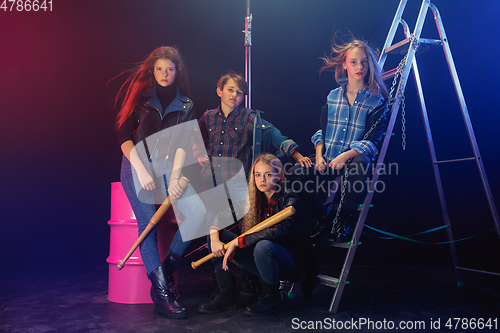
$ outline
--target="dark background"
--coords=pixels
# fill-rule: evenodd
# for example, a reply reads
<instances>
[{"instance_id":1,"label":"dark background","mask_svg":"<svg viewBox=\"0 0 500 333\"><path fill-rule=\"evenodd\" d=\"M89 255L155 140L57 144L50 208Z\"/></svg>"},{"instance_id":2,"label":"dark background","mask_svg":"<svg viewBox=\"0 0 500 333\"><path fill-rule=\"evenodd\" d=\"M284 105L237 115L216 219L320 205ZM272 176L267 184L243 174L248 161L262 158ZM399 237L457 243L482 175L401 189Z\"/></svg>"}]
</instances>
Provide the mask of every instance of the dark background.
<instances>
[{"instance_id":1,"label":"dark background","mask_svg":"<svg viewBox=\"0 0 500 333\"><path fill-rule=\"evenodd\" d=\"M125 77L113 78L142 60L155 48L162 45L178 45L190 73L192 95L198 115L220 103L215 91L217 79L229 69L244 74L244 21L246 5L244 0L150 0L113 0L99 1L53 0L53 12L0 12L0 111L3 127L1 131L1 200L0 267L39 266L104 265L109 252L110 182L119 181L121 152L116 140L112 100ZM351 33L378 48L382 48L399 0L253 0L252 59L252 107L265 111L264 117L300 144L302 154L313 154L310 136L319 128L319 111L335 82L329 73L318 76L322 56L327 52L335 32ZM440 9L496 205L500 204L497 140L495 136L500 118L497 96L499 72L496 20L500 4L494 0L480 2L436 0L435 4ZM410 234L442 225L442 217L414 83L410 77L406 91L407 150L401 149L401 116L397 122L385 162L398 164L397 172L380 178L386 185L384 192L375 196L366 224L398 234ZM472 156L447 67L440 48L418 57L438 159L448 159ZM445 165L441 169L454 236L459 239L479 234L494 227L474 162ZM364 236L355 260L356 264L395 265L452 265L449 246L422 244ZM500 271L498 236L494 230L480 236L456 244L461 266ZM421 0L410 0L404 16L413 30ZM438 38L430 9L421 37ZM447 241L444 230L418 238L427 242ZM393 68L400 58L389 58L385 70ZM400 28L396 40L403 39Z\"/></svg>"}]
</instances>

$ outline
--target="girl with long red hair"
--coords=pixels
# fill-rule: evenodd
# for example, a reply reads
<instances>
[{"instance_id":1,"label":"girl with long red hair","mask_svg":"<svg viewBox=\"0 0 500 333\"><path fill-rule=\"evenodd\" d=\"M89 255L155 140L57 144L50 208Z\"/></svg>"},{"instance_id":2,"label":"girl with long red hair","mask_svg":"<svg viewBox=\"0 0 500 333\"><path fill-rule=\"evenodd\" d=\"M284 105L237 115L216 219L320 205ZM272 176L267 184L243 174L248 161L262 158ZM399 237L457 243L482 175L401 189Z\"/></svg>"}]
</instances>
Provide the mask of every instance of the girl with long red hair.
<instances>
[{"instance_id":1,"label":"girl with long red hair","mask_svg":"<svg viewBox=\"0 0 500 333\"><path fill-rule=\"evenodd\" d=\"M137 219L139 236L155 213L155 204L162 203L157 198L159 192L164 196L170 196L175 209L179 210L185 218L174 237L168 254L162 265L157 242L157 226L152 230L140 246L141 256L152 284L152 296L156 312L170 318L188 318L188 311L179 304L172 274L181 264L190 239L187 235L195 231L204 220L207 210L191 184L184 191L178 183L186 157L186 151L190 146L192 133L188 124L192 120L196 124L192 101L189 97L189 82L186 70L179 51L175 47L165 46L156 49L134 70L134 74L123 84L114 102L124 95L117 121L119 142L123 155L121 174L121 182Z\"/></svg>"}]
</instances>

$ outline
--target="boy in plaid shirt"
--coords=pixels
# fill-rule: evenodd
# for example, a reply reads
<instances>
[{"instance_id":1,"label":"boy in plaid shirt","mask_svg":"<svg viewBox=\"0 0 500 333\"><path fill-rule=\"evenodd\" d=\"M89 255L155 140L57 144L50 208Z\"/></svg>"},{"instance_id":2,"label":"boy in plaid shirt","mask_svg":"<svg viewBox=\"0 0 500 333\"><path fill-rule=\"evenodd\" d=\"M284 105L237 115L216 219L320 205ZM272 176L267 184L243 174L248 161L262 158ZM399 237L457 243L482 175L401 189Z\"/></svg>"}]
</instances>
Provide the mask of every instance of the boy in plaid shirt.
<instances>
[{"instance_id":1,"label":"boy in plaid shirt","mask_svg":"<svg viewBox=\"0 0 500 333\"><path fill-rule=\"evenodd\" d=\"M219 288L219 294L213 300L201 305L198 310L205 313L213 313L222 311L237 304L237 298L234 278L230 272L222 270L222 261L225 251L221 239L226 242L232 240L224 238L224 227L230 225L227 221L234 222L233 215L237 220L243 217L247 210L247 201L246 178L256 156L263 152L269 152L272 148L277 150L276 155L281 158L285 156L293 158L296 162L308 167L312 165L311 160L301 155L295 142L284 135L270 123L260 118L260 112L240 107L244 97L248 92L248 85L240 75L231 73L221 77L217 85L217 93L221 100L221 104L218 108L206 111L198 122L208 155L203 156L202 150L194 147L194 153L202 167L202 178L209 183L213 180L214 187L239 176L244 180L242 188L226 188L226 192L230 193L233 208L231 212L223 212L213 211L208 213L210 220L209 249L216 257L211 261L216 271L216 277ZM208 198L207 209L209 212L212 206ZM249 274L245 273L243 279L250 279ZM241 176L243 170L246 177Z\"/></svg>"}]
</instances>

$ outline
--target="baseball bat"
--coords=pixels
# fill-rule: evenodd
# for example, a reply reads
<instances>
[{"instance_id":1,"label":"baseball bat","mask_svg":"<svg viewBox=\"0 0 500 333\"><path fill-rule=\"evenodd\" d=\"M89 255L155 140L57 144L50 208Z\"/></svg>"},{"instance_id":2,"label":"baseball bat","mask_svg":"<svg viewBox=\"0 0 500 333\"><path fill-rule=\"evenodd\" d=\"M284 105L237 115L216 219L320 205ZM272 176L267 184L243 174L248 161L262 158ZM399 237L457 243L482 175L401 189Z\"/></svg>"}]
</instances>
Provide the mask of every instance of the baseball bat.
<instances>
[{"instance_id":1,"label":"baseball bat","mask_svg":"<svg viewBox=\"0 0 500 333\"><path fill-rule=\"evenodd\" d=\"M165 213L170 207L172 203L169 195L164 201L150 220L147 226L132 246L124 258L117 266L117 270L121 270L124 267L125 263L154 227ZM188 186L189 180L185 177L181 177L178 182L178 183L183 190Z\"/></svg>"},{"instance_id":2,"label":"baseball bat","mask_svg":"<svg viewBox=\"0 0 500 333\"><path fill-rule=\"evenodd\" d=\"M293 206L290 206L272 216L256 225L249 230L239 236L240 237L252 233L257 232L272 226L282 221L295 214L295 210ZM214 253L211 253L206 256L202 258L195 262L191 263L192 268L195 269L201 265L214 257ZM224 245L224 251L229 247L229 243Z\"/></svg>"}]
</instances>

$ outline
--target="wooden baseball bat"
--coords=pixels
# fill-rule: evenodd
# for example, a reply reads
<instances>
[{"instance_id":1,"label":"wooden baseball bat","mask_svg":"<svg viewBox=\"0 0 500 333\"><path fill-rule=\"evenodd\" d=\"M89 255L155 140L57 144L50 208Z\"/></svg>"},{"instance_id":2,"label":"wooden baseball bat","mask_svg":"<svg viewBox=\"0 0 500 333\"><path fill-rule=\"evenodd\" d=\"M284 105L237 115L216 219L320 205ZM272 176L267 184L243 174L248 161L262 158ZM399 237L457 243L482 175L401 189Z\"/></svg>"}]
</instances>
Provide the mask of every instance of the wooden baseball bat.
<instances>
[{"instance_id":1,"label":"wooden baseball bat","mask_svg":"<svg viewBox=\"0 0 500 333\"><path fill-rule=\"evenodd\" d=\"M158 209L151 219L147 226L132 246L124 258L117 266L117 270L121 270L124 266L125 263L154 227L170 207L172 203L169 195ZM181 177L178 182L179 186L184 190L189 185L189 180L185 177Z\"/></svg>"},{"instance_id":2,"label":"wooden baseball bat","mask_svg":"<svg viewBox=\"0 0 500 333\"><path fill-rule=\"evenodd\" d=\"M272 216L256 225L244 233L237 237L240 237L252 233L257 232L272 226L286 219L291 216L296 212L293 206L290 206ZM192 268L195 269L201 265L214 257L214 253L211 253L206 256L202 258L195 262L191 263ZM229 247L229 243L224 245L224 251Z\"/></svg>"}]
</instances>

